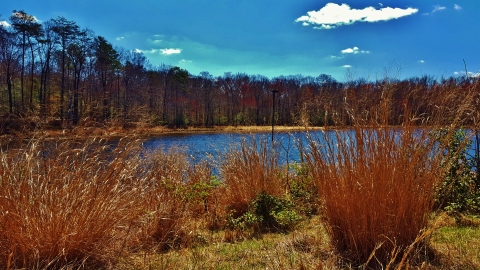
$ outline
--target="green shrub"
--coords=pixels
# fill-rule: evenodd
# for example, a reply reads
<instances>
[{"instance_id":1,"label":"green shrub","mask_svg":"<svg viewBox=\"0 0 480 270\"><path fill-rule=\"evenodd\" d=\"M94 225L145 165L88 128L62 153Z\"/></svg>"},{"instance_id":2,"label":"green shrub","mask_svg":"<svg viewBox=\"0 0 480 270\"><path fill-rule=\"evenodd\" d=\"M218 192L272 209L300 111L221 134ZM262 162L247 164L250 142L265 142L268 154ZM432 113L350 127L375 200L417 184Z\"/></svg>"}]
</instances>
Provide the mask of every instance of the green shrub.
<instances>
[{"instance_id":1,"label":"green shrub","mask_svg":"<svg viewBox=\"0 0 480 270\"><path fill-rule=\"evenodd\" d=\"M157 116L155 116L152 120L152 125L155 126L161 126L165 124L165 123L161 117Z\"/></svg>"},{"instance_id":2,"label":"green shrub","mask_svg":"<svg viewBox=\"0 0 480 270\"><path fill-rule=\"evenodd\" d=\"M174 120L175 127L186 127L189 123L189 121L186 115L180 113L175 116L175 122Z\"/></svg>"},{"instance_id":3,"label":"green shrub","mask_svg":"<svg viewBox=\"0 0 480 270\"><path fill-rule=\"evenodd\" d=\"M228 223L231 228L239 228L243 230L253 229L255 233L270 232L282 232L289 231L295 228L295 227L302 218L294 209L294 203L290 200L273 196L265 192L261 192L249 205L248 210L239 217L235 218L231 215L229 217Z\"/></svg>"},{"instance_id":4,"label":"green shrub","mask_svg":"<svg viewBox=\"0 0 480 270\"><path fill-rule=\"evenodd\" d=\"M449 131L446 129L442 129L435 132L436 140L447 145L445 153L442 162L442 166L446 168L443 182L439 185L436 201L437 207L448 212L459 212L478 213L480 210L480 192L476 189L474 168L475 166L475 158L468 155L468 150L473 142L467 138L467 134L465 130L460 129L453 132L448 137Z\"/></svg>"},{"instance_id":5,"label":"green shrub","mask_svg":"<svg viewBox=\"0 0 480 270\"><path fill-rule=\"evenodd\" d=\"M288 183L290 195L295 204L295 209L300 213L305 216L309 218L318 213L319 204L319 200L317 188L312 178L309 174L308 167L303 164L298 163L294 163L289 165L289 170L293 172L292 177L288 179Z\"/></svg>"}]
</instances>

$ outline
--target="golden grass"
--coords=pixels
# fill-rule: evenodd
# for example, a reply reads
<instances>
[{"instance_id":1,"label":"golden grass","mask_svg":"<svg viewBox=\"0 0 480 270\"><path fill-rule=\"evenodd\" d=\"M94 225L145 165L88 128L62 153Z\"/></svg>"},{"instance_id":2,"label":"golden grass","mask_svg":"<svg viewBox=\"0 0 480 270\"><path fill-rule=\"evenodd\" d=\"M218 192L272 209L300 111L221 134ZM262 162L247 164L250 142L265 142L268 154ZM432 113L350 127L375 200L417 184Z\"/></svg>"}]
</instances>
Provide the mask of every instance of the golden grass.
<instances>
[{"instance_id":1,"label":"golden grass","mask_svg":"<svg viewBox=\"0 0 480 270\"><path fill-rule=\"evenodd\" d=\"M127 144L113 151L111 160L107 160L106 147L101 147L94 141L84 145L62 144L53 150L45 148L39 141L33 141L25 151L0 153L0 214L0 250L5 251L0 254L0 264L2 268L48 268L69 265L73 266L85 264L108 264L113 252L117 255L123 248L122 244L126 241L123 231L128 230L138 214L137 207L131 199L139 196L141 191L132 187L131 174L139 164L126 157L135 150L135 146Z\"/></svg>"},{"instance_id":2,"label":"golden grass","mask_svg":"<svg viewBox=\"0 0 480 270\"><path fill-rule=\"evenodd\" d=\"M168 128L163 126L151 127L147 126L145 127L140 124L134 129L125 129L121 128L121 125L114 125L110 127L89 127L79 126L73 129L57 130L45 130L41 132L51 138L66 139L77 138L81 139L90 138L97 138L101 137L107 139L116 139L126 137L134 134L139 137L149 137L173 134L191 134L214 133L243 133L247 134L252 133L267 133L271 132L272 128L271 126L217 126L209 128L194 127L182 128ZM303 126L275 126L275 132L287 132L313 130L319 130L324 129L321 127L309 127L307 128ZM31 133L17 134L28 138L33 135ZM13 138L5 137L4 140L12 139Z\"/></svg>"},{"instance_id":3,"label":"golden grass","mask_svg":"<svg viewBox=\"0 0 480 270\"><path fill-rule=\"evenodd\" d=\"M177 149L172 149L166 153L159 151L155 151L150 153L146 153L143 162L145 165L145 174L144 178L148 180L148 190L143 198L137 198L142 200L148 219L144 224L149 228L145 228L145 238L141 239L141 243L150 238L159 250L167 250L173 248L179 248L184 246L188 246L195 236L195 231L199 224L197 220L205 215L208 210L208 205L211 195L209 184L211 177L211 168L205 163L200 163L195 165L191 165L186 154Z\"/></svg>"},{"instance_id":4,"label":"golden grass","mask_svg":"<svg viewBox=\"0 0 480 270\"><path fill-rule=\"evenodd\" d=\"M282 183L280 175L281 170L279 164L279 155L267 140L262 140L258 141L253 138L249 139L243 139L240 145L234 145L220 162L219 169L223 182L226 187L224 194L222 204L232 210L234 215L240 215L244 213L249 203L261 193L265 192L271 195L279 195L285 193L286 183Z\"/></svg>"},{"instance_id":5,"label":"golden grass","mask_svg":"<svg viewBox=\"0 0 480 270\"><path fill-rule=\"evenodd\" d=\"M267 234L244 237L242 241L228 241L233 232L223 227L229 209L241 211L263 190L272 195L283 196L289 193L284 170L279 163L276 148L272 151L270 141L246 140L219 158L220 185L212 177L212 165L207 162L191 163L187 155L179 150L144 152L138 141L124 138L114 147L105 141L89 140L85 142L33 140L23 149L0 152L0 268L11 269L105 268L113 269L348 269L367 264L387 268L423 267L427 269L447 269L458 265L472 270L479 265L478 249L467 249L477 243L478 229L471 226L476 220L461 228L447 218L429 223L436 183L440 168L427 134L414 129L356 128L350 132L325 131L321 136L310 141L310 149L300 149L308 157L303 177L313 177L322 203L319 216L304 220L295 230L287 234Z\"/></svg>"},{"instance_id":6,"label":"golden grass","mask_svg":"<svg viewBox=\"0 0 480 270\"><path fill-rule=\"evenodd\" d=\"M355 264L369 263L385 267L390 263L400 259L413 243L420 245L425 242L421 233L427 226L428 218L433 206L436 185L439 180L440 156L434 142L430 141L428 131L406 127L400 130L385 128L364 128L357 126L348 132L328 131L322 132L319 137L310 139L309 145L311 150L307 155L308 166L317 184L320 198L323 202L325 222L336 249Z\"/></svg>"},{"instance_id":7,"label":"golden grass","mask_svg":"<svg viewBox=\"0 0 480 270\"><path fill-rule=\"evenodd\" d=\"M124 253L145 248L160 250L181 246L190 241L189 235L195 224L186 220L193 220L192 211L198 211L199 201L186 197L183 192L195 184L211 176L208 166L200 164L191 166L183 153L143 153L137 141L126 142L121 140L116 147L109 147L107 142L94 140L78 144L66 142L55 145L52 141L45 145L40 140L33 140L26 149L12 150L0 153L0 255L0 267L9 269L20 268L36 269L68 267L112 267Z\"/></svg>"}]
</instances>

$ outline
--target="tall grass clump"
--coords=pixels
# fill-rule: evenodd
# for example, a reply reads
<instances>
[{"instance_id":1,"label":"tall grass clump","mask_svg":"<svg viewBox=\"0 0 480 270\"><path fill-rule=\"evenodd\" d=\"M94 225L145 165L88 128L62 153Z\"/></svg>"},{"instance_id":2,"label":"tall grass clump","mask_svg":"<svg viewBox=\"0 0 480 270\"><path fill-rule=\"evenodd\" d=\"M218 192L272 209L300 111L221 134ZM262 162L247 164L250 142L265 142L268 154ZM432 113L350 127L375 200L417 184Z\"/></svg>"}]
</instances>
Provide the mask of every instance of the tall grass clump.
<instances>
[{"instance_id":1,"label":"tall grass clump","mask_svg":"<svg viewBox=\"0 0 480 270\"><path fill-rule=\"evenodd\" d=\"M94 266L103 267L114 264L122 252L129 235L128 230L138 216L136 200L143 195L134 178L139 163L136 157L139 150L137 143L120 143L118 147L112 149L103 141L91 141L80 144L65 142L57 144L51 142L45 145L42 140L33 140L25 149L9 150L0 154L0 267L6 269L22 268L33 269Z\"/></svg>"},{"instance_id":2,"label":"tall grass clump","mask_svg":"<svg viewBox=\"0 0 480 270\"><path fill-rule=\"evenodd\" d=\"M293 229L301 219L295 208L295 204L288 192L288 184L283 175L284 171L279 165L279 145L263 139L257 140L251 139L243 139L241 143L231 148L220 160L219 171L224 186L223 193L219 202L223 209L222 218L227 228L226 240L229 241L253 234L276 231L287 231Z\"/></svg>"},{"instance_id":3,"label":"tall grass clump","mask_svg":"<svg viewBox=\"0 0 480 270\"><path fill-rule=\"evenodd\" d=\"M245 211L249 203L254 200L257 196L264 192L274 196L279 195L285 192L285 186L280 179L279 152L264 139L258 141L252 138L248 139L244 138L239 145L234 145L225 155L220 161L219 170L222 179L226 187L224 198L224 202L232 209L240 213Z\"/></svg>"},{"instance_id":4,"label":"tall grass clump","mask_svg":"<svg viewBox=\"0 0 480 270\"><path fill-rule=\"evenodd\" d=\"M167 152L159 151L145 152L138 141L126 138L114 143L95 139L79 142L72 141L56 143L39 139L32 140L24 149L12 149L0 153L0 268L9 269L82 268L114 268L117 262L136 252L155 252L190 246L199 241L195 230L204 225L200 222L206 217L216 183L212 179L211 166L206 162L191 164L184 152L174 149Z\"/></svg>"},{"instance_id":5,"label":"tall grass clump","mask_svg":"<svg viewBox=\"0 0 480 270\"><path fill-rule=\"evenodd\" d=\"M326 223L333 244L339 252L355 263L360 264L368 262L383 266L403 256L414 243L420 244L419 237L427 225L429 215L433 209L435 194L435 188L439 180L439 167L440 163L439 146L431 137L429 131L406 126L401 129L396 129L381 127L366 127L357 125L348 130L324 131L317 137L311 137L309 143L310 150L306 156L308 166L317 184Z\"/></svg>"},{"instance_id":6,"label":"tall grass clump","mask_svg":"<svg viewBox=\"0 0 480 270\"><path fill-rule=\"evenodd\" d=\"M187 247L195 243L196 232L203 220L207 218L214 207L214 191L218 185L216 178L212 177L212 169L206 160L196 164L191 164L186 153L179 149L171 149L167 152L157 151L143 153L145 158L142 165L145 173L142 177L148 187L143 202L145 216L140 220L141 232L138 246L145 245L164 251L174 248Z\"/></svg>"}]
</instances>

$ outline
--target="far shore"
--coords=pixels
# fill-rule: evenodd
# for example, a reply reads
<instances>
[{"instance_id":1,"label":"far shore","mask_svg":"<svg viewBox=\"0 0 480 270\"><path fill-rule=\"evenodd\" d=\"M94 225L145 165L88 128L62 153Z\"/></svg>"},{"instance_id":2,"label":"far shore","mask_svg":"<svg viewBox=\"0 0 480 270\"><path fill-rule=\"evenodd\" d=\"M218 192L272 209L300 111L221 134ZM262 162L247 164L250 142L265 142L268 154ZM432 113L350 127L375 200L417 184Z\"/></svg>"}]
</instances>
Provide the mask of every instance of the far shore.
<instances>
[{"instance_id":1,"label":"far shore","mask_svg":"<svg viewBox=\"0 0 480 270\"><path fill-rule=\"evenodd\" d=\"M126 137L148 138L153 137L178 134L196 134L219 133L264 133L272 132L272 126L227 126L203 127L170 128L166 127L140 127L129 129L124 129L120 127L84 127L80 126L72 129L67 129L45 130L22 132L18 132L1 136L0 142L20 140L29 140L37 138L52 139L80 139L93 138L116 139ZM274 126L274 132L286 132L305 131L320 130L324 129L323 127L301 126Z\"/></svg>"}]
</instances>

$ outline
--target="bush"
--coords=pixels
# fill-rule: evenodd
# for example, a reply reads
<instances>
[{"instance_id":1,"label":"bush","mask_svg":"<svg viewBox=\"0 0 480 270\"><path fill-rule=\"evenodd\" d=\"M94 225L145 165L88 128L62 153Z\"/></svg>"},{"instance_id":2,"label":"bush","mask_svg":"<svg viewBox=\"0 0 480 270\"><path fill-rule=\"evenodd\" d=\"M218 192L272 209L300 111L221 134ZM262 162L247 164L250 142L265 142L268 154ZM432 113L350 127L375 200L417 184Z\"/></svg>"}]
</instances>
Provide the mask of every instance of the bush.
<instances>
[{"instance_id":1,"label":"bush","mask_svg":"<svg viewBox=\"0 0 480 270\"><path fill-rule=\"evenodd\" d=\"M445 169L443 180L439 186L436 201L437 207L448 212L479 213L480 209L480 190L477 189L475 181L476 177L474 169L476 165L476 161L474 157L469 156L468 150L473 142L467 136L466 131L461 129L450 132L446 129L442 129L434 132L434 136L439 143L446 144L442 165Z\"/></svg>"},{"instance_id":2,"label":"bush","mask_svg":"<svg viewBox=\"0 0 480 270\"><path fill-rule=\"evenodd\" d=\"M294 203L288 199L276 197L264 192L262 192L250 203L247 211L237 218L230 217L229 224L231 228L239 228L243 230L253 229L255 233L272 232L285 232L294 229L295 227L302 218L294 209Z\"/></svg>"},{"instance_id":3,"label":"bush","mask_svg":"<svg viewBox=\"0 0 480 270\"><path fill-rule=\"evenodd\" d=\"M319 204L318 190L308 170L308 166L304 164L295 163L291 164L289 169L291 172L288 180L289 192L292 199L295 204L295 208L297 212L303 216L310 218L314 215L318 214Z\"/></svg>"}]
</instances>

